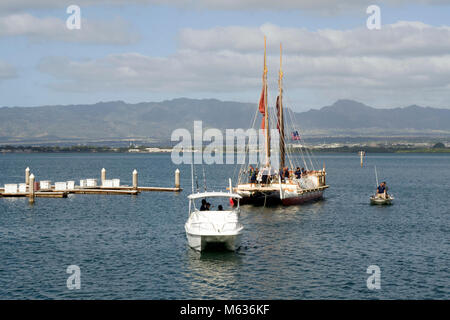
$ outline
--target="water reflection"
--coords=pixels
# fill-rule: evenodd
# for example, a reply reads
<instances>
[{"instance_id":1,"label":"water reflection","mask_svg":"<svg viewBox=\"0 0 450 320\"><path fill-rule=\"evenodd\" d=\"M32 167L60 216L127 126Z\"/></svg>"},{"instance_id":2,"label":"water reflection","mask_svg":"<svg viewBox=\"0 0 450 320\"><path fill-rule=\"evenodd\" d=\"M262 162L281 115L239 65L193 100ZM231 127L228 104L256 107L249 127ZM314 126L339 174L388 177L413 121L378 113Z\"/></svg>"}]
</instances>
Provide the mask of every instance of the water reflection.
<instances>
[{"instance_id":1,"label":"water reflection","mask_svg":"<svg viewBox=\"0 0 450 320\"><path fill-rule=\"evenodd\" d=\"M232 293L231 289L237 287L239 283L237 276L240 272L242 267L242 257L239 250L235 252L227 251L206 251L201 253L187 247L186 251L187 265L187 270L188 274L185 276L189 279L190 291L199 295L191 298L201 298L206 297L218 299L228 299L232 298Z\"/></svg>"}]
</instances>

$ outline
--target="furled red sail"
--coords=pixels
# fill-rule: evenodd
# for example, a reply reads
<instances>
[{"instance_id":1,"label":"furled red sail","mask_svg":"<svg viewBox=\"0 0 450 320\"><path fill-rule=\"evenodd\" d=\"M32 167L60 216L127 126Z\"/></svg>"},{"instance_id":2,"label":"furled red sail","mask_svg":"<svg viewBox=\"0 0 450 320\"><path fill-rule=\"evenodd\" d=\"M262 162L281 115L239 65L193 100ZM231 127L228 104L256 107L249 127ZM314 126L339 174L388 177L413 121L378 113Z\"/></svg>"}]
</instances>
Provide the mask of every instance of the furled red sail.
<instances>
[{"instance_id":1,"label":"furled red sail","mask_svg":"<svg viewBox=\"0 0 450 320\"><path fill-rule=\"evenodd\" d=\"M264 120L265 114L265 86L263 86L263 87L259 103L259 111L262 115L263 116L261 125L261 129L265 129L265 118Z\"/></svg>"}]
</instances>

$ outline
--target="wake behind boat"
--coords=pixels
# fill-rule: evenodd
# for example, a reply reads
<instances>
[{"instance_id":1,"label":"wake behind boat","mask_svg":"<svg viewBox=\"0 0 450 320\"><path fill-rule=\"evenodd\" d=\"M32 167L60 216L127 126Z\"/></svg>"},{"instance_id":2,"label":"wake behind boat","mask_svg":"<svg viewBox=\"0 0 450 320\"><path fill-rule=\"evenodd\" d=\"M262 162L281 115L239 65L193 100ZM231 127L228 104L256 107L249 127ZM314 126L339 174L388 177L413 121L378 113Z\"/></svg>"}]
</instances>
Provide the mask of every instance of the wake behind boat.
<instances>
[{"instance_id":1,"label":"wake behind boat","mask_svg":"<svg viewBox=\"0 0 450 320\"><path fill-rule=\"evenodd\" d=\"M315 169L311 159L311 152L303 145L292 145L291 149L298 149L301 153L302 166L298 164L299 159L293 157L286 145L285 122L285 112L289 117L289 110L291 114L292 130L291 136L293 141L297 142L301 140L298 130L295 130L292 110L283 108L283 79L281 45L280 50L279 91L276 103L276 115L274 121L269 121L268 95L267 84L266 45L266 37L265 39L264 60L263 87L258 109L263 116L261 127L264 131L265 145L265 162L258 164L256 169L240 168L237 186L233 188L234 192L242 196L241 204L268 205L296 205L311 201L322 199L324 190L327 188L325 167L319 170ZM271 146L269 130L271 122L276 123L280 138L279 143L279 165L274 165L271 156Z\"/></svg>"}]
</instances>

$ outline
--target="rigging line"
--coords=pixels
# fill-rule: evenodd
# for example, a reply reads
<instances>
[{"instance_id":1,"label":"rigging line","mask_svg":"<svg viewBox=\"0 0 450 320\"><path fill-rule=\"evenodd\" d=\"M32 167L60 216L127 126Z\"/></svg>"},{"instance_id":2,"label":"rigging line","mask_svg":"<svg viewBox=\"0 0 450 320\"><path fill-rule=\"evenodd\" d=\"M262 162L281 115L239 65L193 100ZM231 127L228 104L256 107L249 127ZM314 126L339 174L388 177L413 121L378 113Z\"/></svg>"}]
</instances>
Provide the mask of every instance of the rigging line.
<instances>
[{"instance_id":1,"label":"rigging line","mask_svg":"<svg viewBox=\"0 0 450 320\"><path fill-rule=\"evenodd\" d=\"M285 146L285 153L287 157L290 164L291 168L294 168L299 165L298 164L293 156L292 150L290 150L288 145L288 141L286 141L286 131L284 135L282 138L282 140ZM284 129L288 128L290 129L289 125L285 123L286 124L286 128ZM283 110L287 110L288 109L287 107L283 107ZM287 118L289 117L289 112L288 110L286 119ZM289 129L288 132L290 131Z\"/></svg>"},{"instance_id":2,"label":"rigging line","mask_svg":"<svg viewBox=\"0 0 450 320\"><path fill-rule=\"evenodd\" d=\"M312 158L314 158L313 153L311 149L306 147L307 142L306 141L303 136L303 138L302 139L304 143L302 145L304 146L305 152L313 170L315 169L315 165L312 163ZM295 113L291 110L290 109L291 120L295 121L296 124L297 122L297 118L296 120ZM317 162L316 159L313 159L316 163L317 167L320 167Z\"/></svg>"},{"instance_id":3,"label":"rigging line","mask_svg":"<svg viewBox=\"0 0 450 320\"><path fill-rule=\"evenodd\" d=\"M292 129L295 130L296 128L295 123L294 125L292 111L289 107L287 114L289 119L291 123ZM301 158L305 167L308 169L308 166L306 162L303 150L303 145L300 145L299 151L300 151ZM288 99L287 97L288 103L290 105L289 97ZM305 148L305 152L306 154L306 150ZM308 157L308 154L307 155Z\"/></svg>"},{"instance_id":4,"label":"rigging line","mask_svg":"<svg viewBox=\"0 0 450 320\"><path fill-rule=\"evenodd\" d=\"M202 165L203 175L204 185L204 189L205 193L207 191L206 178L204 166Z\"/></svg>"},{"instance_id":5,"label":"rigging line","mask_svg":"<svg viewBox=\"0 0 450 320\"><path fill-rule=\"evenodd\" d=\"M194 171L193 156L193 152L190 153L192 154L191 161L191 175L192 189L192 193L195 193L194 186Z\"/></svg>"},{"instance_id":6,"label":"rigging line","mask_svg":"<svg viewBox=\"0 0 450 320\"><path fill-rule=\"evenodd\" d=\"M235 166L233 174L233 179L236 179L237 177L237 184L240 184L241 178L242 173L243 169L247 162L247 158L249 162L249 158L250 156L249 153L249 143L247 143L247 139L246 140L244 143L245 143L244 158L245 160L243 164ZM251 128L253 129L255 125L259 108L259 103L257 108L255 108L255 114L254 114ZM239 172L236 178L236 172L238 167L240 167ZM249 140L248 142L250 142L250 138ZM247 156L248 153L248 158Z\"/></svg>"},{"instance_id":7,"label":"rigging line","mask_svg":"<svg viewBox=\"0 0 450 320\"><path fill-rule=\"evenodd\" d=\"M309 170L308 165L306 162L304 153L308 152L307 151L304 147L303 141L300 145L300 148L299 148L302 161L303 161L303 164L307 170ZM295 131L296 128L295 123L294 125L292 112L289 108L288 115L289 119L291 122L292 127ZM307 156L309 155L307 154L306 154Z\"/></svg>"},{"instance_id":8,"label":"rigging line","mask_svg":"<svg viewBox=\"0 0 450 320\"><path fill-rule=\"evenodd\" d=\"M318 169L320 166L315 157L313 152L312 148L305 148L305 151L307 154L313 170L314 170L316 165ZM297 118L296 120L295 114L291 109L290 111L292 115L292 119L293 117L294 119L297 124ZM308 144L307 143L307 142L303 137L304 145ZM315 161L314 162L314 164L313 164L311 160Z\"/></svg>"}]
</instances>

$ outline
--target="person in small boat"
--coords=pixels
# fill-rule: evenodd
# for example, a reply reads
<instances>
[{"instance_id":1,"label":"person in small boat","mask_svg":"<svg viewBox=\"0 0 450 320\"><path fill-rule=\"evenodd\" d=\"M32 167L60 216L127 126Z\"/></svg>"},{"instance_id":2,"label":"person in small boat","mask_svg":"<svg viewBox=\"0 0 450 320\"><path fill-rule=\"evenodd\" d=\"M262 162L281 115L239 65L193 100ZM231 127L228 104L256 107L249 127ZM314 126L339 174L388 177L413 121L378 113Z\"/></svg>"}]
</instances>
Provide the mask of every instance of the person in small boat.
<instances>
[{"instance_id":1,"label":"person in small boat","mask_svg":"<svg viewBox=\"0 0 450 320\"><path fill-rule=\"evenodd\" d=\"M295 172L294 173L296 178L299 179L301 178L302 171L301 170L299 167L297 167Z\"/></svg>"},{"instance_id":2,"label":"person in small boat","mask_svg":"<svg viewBox=\"0 0 450 320\"><path fill-rule=\"evenodd\" d=\"M383 182L377 187L377 192L376 196L382 198L386 198L387 196L387 191L386 184L387 183Z\"/></svg>"},{"instance_id":3,"label":"person in small boat","mask_svg":"<svg viewBox=\"0 0 450 320\"><path fill-rule=\"evenodd\" d=\"M200 209L200 211L205 211L207 210L206 207L207 202L206 199L202 199L201 204L202 202Z\"/></svg>"},{"instance_id":4,"label":"person in small boat","mask_svg":"<svg viewBox=\"0 0 450 320\"><path fill-rule=\"evenodd\" d=\"M206 211L209 211L211 207L211 205L208 201L206 204Z\"/></svg>"},{"instance_id":5,"label":"person in small boat","mask_svg":"<svg viewBox=\"0 0 450 320\"><path fill-rule=\"evenodd\" d=\"M218 211L223 211L223 206L221 205L218 206Z\"/></svg>"}]
</instances>

